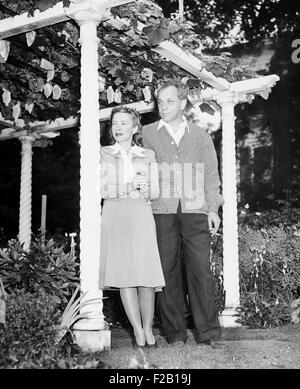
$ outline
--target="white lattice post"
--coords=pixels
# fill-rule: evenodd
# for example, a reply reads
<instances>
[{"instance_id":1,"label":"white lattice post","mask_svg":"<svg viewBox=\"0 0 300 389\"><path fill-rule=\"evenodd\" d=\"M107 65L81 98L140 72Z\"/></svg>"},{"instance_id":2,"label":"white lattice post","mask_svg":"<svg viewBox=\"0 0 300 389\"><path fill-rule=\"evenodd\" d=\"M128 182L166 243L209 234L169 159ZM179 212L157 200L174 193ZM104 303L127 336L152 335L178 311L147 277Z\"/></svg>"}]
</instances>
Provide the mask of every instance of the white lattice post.
<instances>
[{"instance_id":1,"label":"white lattice post","mask_svg":"<svg viewBox=\"0 0 300 389\"><path fill-rule=\"evenodd\" d=\"M236 323L237 315L236 309L240 306L239 272L238 241L237 197L236 178L236 156L235 133L235 122L234 107L238 100L236 93L232 92L222 92L216 100L221 107L222 117L222 182L224 202L223 209L223 261L225 300L225 308L220 317L221 326L226 327L236 327L241 325Z\"/></svg>"},{"instance_id":2,"label":"white lattice post","mask_svg":"<svg viewBox=\"0 0 300 389\"><path fill-rule=\"evenodd\" d=\"M85 300L96 298L101 299L92 304L89 304L80 311L85 314L86 318L79 320L74 327L74 333L77 342L82 349L93 351L105 349L110 347L110 332L107 327L103 313L102 291L98 288L100 256L101 212L100 183L100 139L98 81L98 48L97 27L103 16L103 9L94 8L89 11L80 12L73 16L80 27L81 61L81 110L80 133L80 269L81 291L86 294Z\"/></svg>"},{"instance_id":3,"label":"white lattice post","mask_svg":"<svg viewBox=\"0 0 300 389\"><path fill-rule=\"evenodd\" d=\"M18 237L20 242L24 244L24 249L27 250L29 249L31 241L31 227L32 205L32 144L36 138L32 135L26 135L19 138L21 142L22 147L21 154L21 172L20 195L19 220L19 233Z\"/></svg>"}]
</instances>

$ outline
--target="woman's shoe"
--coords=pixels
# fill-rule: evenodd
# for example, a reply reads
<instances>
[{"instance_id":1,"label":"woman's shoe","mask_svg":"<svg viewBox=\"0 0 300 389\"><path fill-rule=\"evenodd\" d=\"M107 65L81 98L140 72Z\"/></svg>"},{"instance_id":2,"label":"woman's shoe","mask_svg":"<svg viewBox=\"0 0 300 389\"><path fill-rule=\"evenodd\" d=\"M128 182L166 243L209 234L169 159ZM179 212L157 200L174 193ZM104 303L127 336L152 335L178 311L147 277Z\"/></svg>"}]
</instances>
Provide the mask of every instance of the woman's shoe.
<instances>
[{"instance_id":1,"label":"woman's shoe","mask_svg":"<svg viewBox=\"0 0 300 389\"><path fill-rule=\"evenodd\" d=\"M147 343L144 345L148 348L153 348L151 349L158 348L158 345L156 341L154 342L156 343L150 344Z\"/></svg>"},{"instance_id":2,"label":"woman's shoe","mask_svg":"<svg viewBox=\"0 0 300 389\"><path fill-rule=\"evenodd\" d=\"M133 348L143 348L147 345L146 344L142 345L140 345L137 343L135 338L132 340L132 344Z\"/></svg>"}]
</instances>

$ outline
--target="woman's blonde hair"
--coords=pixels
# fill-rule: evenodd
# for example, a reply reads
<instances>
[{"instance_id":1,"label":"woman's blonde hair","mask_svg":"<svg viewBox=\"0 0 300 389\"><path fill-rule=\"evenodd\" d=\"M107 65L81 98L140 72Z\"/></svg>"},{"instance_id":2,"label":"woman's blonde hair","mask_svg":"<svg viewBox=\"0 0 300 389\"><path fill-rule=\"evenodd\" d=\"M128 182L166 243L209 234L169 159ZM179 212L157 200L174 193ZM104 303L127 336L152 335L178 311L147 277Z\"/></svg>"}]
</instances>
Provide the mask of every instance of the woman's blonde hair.
<instances>
[{"instance_id":1,"label":"woman's blonde hair","mask_svg":"<svg viewBox=\"0 0 300 389\"><path fill-rule=\"evenodd\" d=\"M112 133L112 122L113 118L116 113L126 113L132 116L133 120L133 125L138 127L137 128L137 132L133 135L133 145L135 144L139 146L142 146L141 125L140 115L136 109L124 106L117 106L112 109L109 121L108 135L108 139L107 140L110 145L114 144L115 140Z\"/></svg>"}]
</instances>

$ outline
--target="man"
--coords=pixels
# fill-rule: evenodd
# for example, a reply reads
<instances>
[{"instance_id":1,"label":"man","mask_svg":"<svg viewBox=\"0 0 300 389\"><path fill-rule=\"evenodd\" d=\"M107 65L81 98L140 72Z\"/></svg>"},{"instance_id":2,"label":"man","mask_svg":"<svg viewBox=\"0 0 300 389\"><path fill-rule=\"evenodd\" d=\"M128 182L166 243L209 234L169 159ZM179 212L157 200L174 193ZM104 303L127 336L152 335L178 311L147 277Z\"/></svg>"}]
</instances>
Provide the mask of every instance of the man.
<instances>
[{"instance_id":1,"label":"man","mask_svg":"<svg viewBox=\"0 0 300 389\"><path fill-rule=\"evenodd\" d=\"M145 126L142 131L144 146L151 149L155 152L160 171L160 198L152 202L152 207L156 224L158 244L166 285L162 292L158 294L158 306L163 329L167 342L171 345L183 345L187 339L187 330L185 318L185 298L183 288L180 257L181 242L184 254L188 291L188 297L195 327L195 342L211 345L215 340L220 338L221 332L218 316L214 301L213 277L210 268L210 233L216 233L220 224L218 209L224 203L219 191L220 183L217 158L212 139L207 133L192 122L187 121L183 114L187 101L187 91L184 85L176 81L170 81L159 88L156 94L159 113L162 120Z\"/></svg>"}]
</instances>

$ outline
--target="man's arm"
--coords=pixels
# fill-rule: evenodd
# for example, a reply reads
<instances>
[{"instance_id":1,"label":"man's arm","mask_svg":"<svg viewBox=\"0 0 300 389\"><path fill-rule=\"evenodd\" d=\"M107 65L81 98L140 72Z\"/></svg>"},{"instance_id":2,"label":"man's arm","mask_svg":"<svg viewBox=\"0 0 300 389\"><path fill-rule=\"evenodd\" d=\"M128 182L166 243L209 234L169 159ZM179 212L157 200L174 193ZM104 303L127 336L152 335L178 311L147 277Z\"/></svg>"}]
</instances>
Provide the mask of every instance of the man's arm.
<instances>
[{"instance_id":1,"label":"man's arm","mask_svg":"<svg viewBox=\"0 0 300 389\"><path fill-rule=\"evenodd\" d=\"M220 223L220 219L218 215L218 211L220 206L224 204L223 196L220 193L220 181L218 169L218 161L216 152L211 136L207 134L205 144L203 148L204 152L204 162L205 166L204 175L204 185L205 195L208 207L208 220L209 228L212 233L216 233L219 227Z\"/></svg>"},{"instance_id":2,"label":"man's arm","mask_svg":"<svg viewBox=\"0 0 300 389\"><path fill-rule=\"evenodd\" d=\"M143 143L144 147L152 150L155 151L153 145L152 145L148 135L150 130L149 126L147 125L148 126L143 126L141 130L142 138Z\"/></svg>"}]
</instances>

